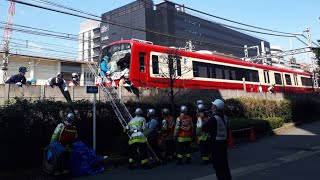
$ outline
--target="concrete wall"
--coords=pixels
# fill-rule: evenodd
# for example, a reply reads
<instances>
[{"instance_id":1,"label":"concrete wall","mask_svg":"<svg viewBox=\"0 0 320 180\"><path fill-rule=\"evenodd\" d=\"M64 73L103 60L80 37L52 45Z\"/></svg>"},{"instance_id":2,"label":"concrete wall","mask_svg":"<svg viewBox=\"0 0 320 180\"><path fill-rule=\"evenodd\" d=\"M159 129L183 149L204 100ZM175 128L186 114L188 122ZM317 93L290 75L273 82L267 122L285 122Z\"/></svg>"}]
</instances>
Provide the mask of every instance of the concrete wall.
<instances>
[{"instance_id":1,"label":"concrete wall","mask_svg":"<svg viewBox=\"0 0 320 180\"><path fill-rule=\"evenodd\" d=\"M180 103L194 103L198 99L203 99L207 103L217 98L227 99L232 98L246 97L259 99L282 100L290 97L293 98L299 98L306 99L311 98L316 99L320 101L320 96L313 94L285 94L279 93L275 94L261 93L249 93L244 91L238 90L201 90L195 89L193 90L182 90L176 98ZM6 100L12 100L16 97L23 97L27 99L33 100L50 99L58 101L62 101L66 102L65 98L57 87L52 88L49 86L40 86L36 85L32 86L27 86L19 87L13 84L12 85L6 84L4 85L0 85L0 105L4 104ZM133 93L124 88L116 88L120 98L125 102L131 101L132 102L157 103L170 103L169 99L163 89L150 88L139 88L139 93ZM72 100L78 100L87 99L92 101L94 96L93 94L86 94L86 86L77 86L75 87L69 87L70 96ZM97 100L106 101L101 89L100 90L97 96Z\"/></svg>"}]
</instances>

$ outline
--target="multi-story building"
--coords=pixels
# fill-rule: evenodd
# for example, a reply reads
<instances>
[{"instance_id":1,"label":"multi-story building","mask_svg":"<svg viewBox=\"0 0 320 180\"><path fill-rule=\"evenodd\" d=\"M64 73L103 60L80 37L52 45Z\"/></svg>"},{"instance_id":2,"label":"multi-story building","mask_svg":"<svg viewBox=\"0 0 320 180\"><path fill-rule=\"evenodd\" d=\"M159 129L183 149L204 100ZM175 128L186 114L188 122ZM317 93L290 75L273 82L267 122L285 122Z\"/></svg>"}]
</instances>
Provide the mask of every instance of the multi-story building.
<instances>
[{"instance_id":1,"label":"multi-story building","mask_svg":"<svg viewBox=\"0 0 320 180\"><path fill-rule=\"evenodd\" d=\"M235 56L238 57L244 57L244 45L251 46L260 46L260 51L263 52L269 53L270 45L269 43L261 39L223 26L217 23L200 18L186 12L184 7L180 7L176 4L169 1L165 1L158 4L154 5L152 0L137 0L126 5L102 14L102 20L106 23L101 23L101 44L102 46L117 40L134 38L151 41L155 44L167 46L185 47L187 41L191 39L196 50L208 50ZM249 52L249 56L253 56L257 55L257 51L251 50ZM261 47L261 41L264 41L264 51ZM113 25L117 23L122 25Z\"/></svg>"},{"instance_id":2,"label":"multi-story building","mask_svg":"<svg viewBox=\"0 0 320 180\"><path fill-rule=\"evenodd\" d=\"M98 59L100 48L100 22L89 20L84 22L80 23L79 43L79 59L83 61L94 61Z\"/></svg>"}]
</instances>

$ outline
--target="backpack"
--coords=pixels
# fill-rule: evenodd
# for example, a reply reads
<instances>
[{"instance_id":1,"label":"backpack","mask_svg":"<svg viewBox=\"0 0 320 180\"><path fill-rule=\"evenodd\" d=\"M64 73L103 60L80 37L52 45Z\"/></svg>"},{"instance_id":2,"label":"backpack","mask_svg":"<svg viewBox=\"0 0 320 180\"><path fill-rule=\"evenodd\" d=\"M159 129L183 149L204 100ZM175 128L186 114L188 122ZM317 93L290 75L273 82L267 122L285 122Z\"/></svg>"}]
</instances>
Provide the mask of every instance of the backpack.
<instances>
[{"instance_id":1,"label":"backpack","mask_svg":"<svg viewBox=\"0 0 320 180\"><path fill-rule=\"evenodd\" d=\"M65 144L69 144L75 141L75 140L77 136L77 131L76 127L70 124L66 125L65 125L60 134L59 141L60 143Z\"/></svg>"}]
</instances>

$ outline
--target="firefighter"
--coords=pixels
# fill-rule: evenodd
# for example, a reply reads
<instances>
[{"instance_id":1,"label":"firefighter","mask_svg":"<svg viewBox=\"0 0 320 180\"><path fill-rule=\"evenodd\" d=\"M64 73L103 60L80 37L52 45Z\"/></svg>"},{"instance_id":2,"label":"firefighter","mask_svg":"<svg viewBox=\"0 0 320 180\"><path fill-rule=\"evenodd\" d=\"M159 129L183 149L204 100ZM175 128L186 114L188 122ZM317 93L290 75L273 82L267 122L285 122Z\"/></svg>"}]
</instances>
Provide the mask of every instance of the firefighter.
<instances>
[{"instance_id":1,"label":"firefighter","mask_svg":"<svg viewBox=\"0 0 320 180\"><path fill-rule=\"evenodd\" d=\"M208 137L210 135L207 133L203 132L202 127L202 125L206 123L209 119L208 114L204 105L203 104L199 104L197 107L197 113L198 115L196 127L196 133L198 138L198 142L202 159L203 160L203 164L209 164L209 153L210 153Z\"/></svg>"},{"instance_id":2,"label":"firefighter","mask_svg":"<svg viewBox=\"0 0 320 180\"><path fill-rule=\"evenodd\" d=\"M68 113L66 118L63 122L58 124L54 131L54 132L51 138L50 145L51 145L57 142L63 145L64 149L63 153L58 158L57 171L54 175L58 175L61 173L68 173L68 164L73 142L77 139L78 135L77 133L77 129L73 124L75 117L73 113Z\"/></svg>"},{"instance_id":3,"label":"firefighter","mask_svg":"<svg viewBox=\"0 0 320 180\"><path fill-rule=\"evenodd\" d=\"M79 77L77 73L72 73L71 77L72 75L72 78L68 85L71 86L79 86L80 85L79 82Z\"/></svg>"},{"instance_id":4,"label":"firefighter","mask_svg":"<svg viewBox=\"0 0 320 180\"><path fill-rule=\"evenodd\" d=\"M191 117L187 115L187 110L188 110L186 106L181 106L180 109L180 115L176 120L174 133L174 137L177 141L177 165L182 165L183 163L182 164L183 155L185 155L186 159L186 163L191 163L191 138L193 131L193 125Z\"/></svg>"},{"instance_id":5,"label":"firefighter","mask_svg":"<svg viewBox=\"0 0 320 180\"><path fill-rule=\"evenodd\" d=\"M203 124L202 128L204 132L209 133L209 141L212 146L212 160L213 166L215 170L217 179L220 180L231 180L231 175L228 162L227 147L228 149L228 138L227 134L229 126L229 122L227 117L225 116L223 112L224 107L224 103L221 99L217 99L212 102L212 113L213 113L209 120L205 123Z\"/></svg>"},{"instance_id":6,"label":"firefighter","mask_svg":"<svg viewBox=\"0 0 320 180\"><path fill-rule=\"evenodd\" d=\"M174 158L175 148L174 134L175 122L173 118L170 114L170 113L169 109L166 108L162 110L162 118L163 116L162 125L162 131L165 142L166 151L165 158L167 160L171 160Z\"/></svg>"},{"instance_id":7,"label":"firefighter","mask_svg":"<svg viewBox=\"0 0 320 180\"><path fill-rule=\"evenodd\" d=\"M144 134L146 130L146 120L142 115L142 111L139 107L135 110L135 114L136 116L132 119L131 119L126 128L126 130L130 136L129 143L128 141L129 147L129 169L134 169L134 164L135 158L138 154L140 156L139 159L141 160L141 164L144 169L146 169L150 168L149 164L147 148L147 139ZM136 153L139 152L139 154Z\"/></svg>"},{"instance_id":8,"label":"firefighter","mask_svg":"<svg viewBox=\"0 0 320 180\"><path fill-rule=\"evenodd\" d=\"M164 157L162 152L163 152L163 146L162 140L159 134L160 134L158 131L158 118L156 117L156 113L154 109L148 109L147 114L149 121L147 124L147 131L146 135L149 143L152 149L153 149L157 156L163 162Z\"/></svg>"},{"instance_id":9,"label":"firefighter","mask_svg":"<svg viewBox=\"0 0 320 180\"><path fill-rule=\"evenodd\" d=\"M204 101L202 100L197 100L196 103L196 105L203 104L204 104Z\"/></svg>"}]
</instances>

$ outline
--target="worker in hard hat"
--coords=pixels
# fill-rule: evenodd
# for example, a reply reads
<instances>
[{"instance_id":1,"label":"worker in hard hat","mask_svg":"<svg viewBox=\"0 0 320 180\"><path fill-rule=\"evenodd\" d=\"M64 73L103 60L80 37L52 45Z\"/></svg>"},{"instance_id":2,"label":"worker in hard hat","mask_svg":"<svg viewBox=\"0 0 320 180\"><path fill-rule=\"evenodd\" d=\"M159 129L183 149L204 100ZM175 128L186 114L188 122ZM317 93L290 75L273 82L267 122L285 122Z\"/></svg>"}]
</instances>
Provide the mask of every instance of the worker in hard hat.
<instances>
[{"instance_id":1,"label":"worker in hard hat","mask_svg":"<svg viewBox=\"0 0 320 180\"><path fill-rule=\"evenodd\" d=\"M228 145L228 136L229 122L227 116L224 115L224 103L221 99L217 99L212 102L212 111L213 115L211 117L207 122L203 124L202 128L204 132L209 134L209 141L210 145L212 145L211 151L212 155L212 160L213 166L215 170L217 179L220 180L231 180L231 175L228 162L228 157L227 153Z\"/></svg>"},{"instance_id":2,"label":"worker in hard hat","mask_svg":"<svg viewBox=\"0 0 320 180\"><path fill-rule=\"evenodd\" d=\"M73 79L70 80L68 85L71 86L79 86L80 85L79 82L79 75L76 73L72 73L71 78Z\"/></svg>"},{"instance_id":3,"label":"worker in hard hat","mask_svg":"<svg viewBox=\"0 0 320 180\"><path fill-rule=\"evenodd\" d=\"M25 73L28 72L26 67L22 66L23 67L19 67L19 73L10 77L5 83L11 84L15 84L21 87L22 87L22 84L26 84L26 80Z\"/></svg>"},{"instance_id":4,"label":"worker in hard hat","mask_svg":"<svg viewBox=\"0 0 320 180\"><path fill-rule=\"evenodd\" d=\"M196 135L197 133L199 147L203 163L204 164L209 164L210 160L209 158L210 152L209 139L208 141L209 134L203 131L202 126L208 121L210 117L208 115L206 108L204 104L199 104L197 107L197 111L198 117L196 127Z\"/></svg>"},{"instance_id":5,"label":"worker in hard hat","mask_svg":"<svg viewBox=\"0 0 320 180\"><path fill-rule=\"evenodd\" d=\"M174 158L175 150L174 134L175 124L174 118L170 115L170 113L169 109L165 108L163 109L162 110L162 118L163 116L162 125L162 134L164 138L165 142L166 153L165 155L166 159L164 160L171 160Z\"/></svg>"}]
</instances>

